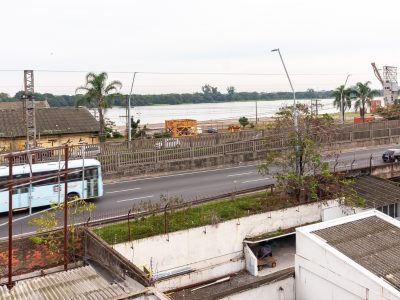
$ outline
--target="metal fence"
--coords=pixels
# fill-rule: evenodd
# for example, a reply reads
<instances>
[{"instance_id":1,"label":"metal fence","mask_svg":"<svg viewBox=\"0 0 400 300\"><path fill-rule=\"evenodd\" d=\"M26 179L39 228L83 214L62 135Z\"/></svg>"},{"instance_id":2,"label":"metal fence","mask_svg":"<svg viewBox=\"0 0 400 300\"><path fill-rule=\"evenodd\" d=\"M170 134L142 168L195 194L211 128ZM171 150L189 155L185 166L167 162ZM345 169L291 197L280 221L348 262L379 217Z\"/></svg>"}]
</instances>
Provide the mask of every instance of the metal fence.
<instances>
[{"instance_id":1,"label":"metal fence","mask_svg":"<svg viewBox=\"0 0 400 300\"><path fill-rule=\"evenodd\" d=\"M280 133L265 130L245 131L238 133L226 133L197 137L182 137L176 148L155 150L155 144L163 139L143 140L135 140L130 143L125 142L115 143L108 142L100 144L80 146L73 146L69 148L71 159L94 157L101 161L104 173L115 173L122 169L141 165L197 159L201 158L223 156L229 154L249 153L275 149L283 149L289 146L288 133ZM314 136L316 143L323 145L338 144L346 142L356 142L400 136L400 120L333 127L331 130L316 132ZM64 157L63 149L46 149L35 155L34 161L38 162L55 161ZM13 162L19 164L28 163L28 157L22 156ZM0 165L5 165L7 160L5 155L0 155Z\"/></svg>"}]
</instances>

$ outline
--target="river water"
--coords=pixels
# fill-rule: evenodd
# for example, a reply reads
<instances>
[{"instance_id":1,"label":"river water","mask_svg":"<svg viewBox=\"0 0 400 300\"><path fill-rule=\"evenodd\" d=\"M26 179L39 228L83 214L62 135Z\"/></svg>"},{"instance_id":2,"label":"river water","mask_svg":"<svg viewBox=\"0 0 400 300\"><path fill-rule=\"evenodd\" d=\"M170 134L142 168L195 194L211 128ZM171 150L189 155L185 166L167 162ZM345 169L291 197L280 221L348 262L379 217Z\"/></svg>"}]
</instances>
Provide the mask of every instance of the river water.
<instances>
[{"instance_id":1,"label":"river water","mask_svg":"<svg viewBox=\"0 0 400 300\"><path fill-rule=\"evenodd\" d=\"M133 107L130 114L136 119L140 119L142 124L157 124L164 123L165 120L174 119L195 119L198 121L222 120L235 119L244 116L248 118L255 118L256 114L256 101L247 101L243 102L213 103L190 104L170 105L163 105L143 106ZM257 101L257 110L258 118L273 117L280 107L293 104L293 100L275 100L273 101ZM126 111L124 107L114 107L106 110L106 117L113 121L118 126L124 126L126 121ZM333 99L320 100L319 114L339 112L333 105ZM300 103L305 103L310 105L311 100L299 100Z\"/></svg>"}]
</instances>

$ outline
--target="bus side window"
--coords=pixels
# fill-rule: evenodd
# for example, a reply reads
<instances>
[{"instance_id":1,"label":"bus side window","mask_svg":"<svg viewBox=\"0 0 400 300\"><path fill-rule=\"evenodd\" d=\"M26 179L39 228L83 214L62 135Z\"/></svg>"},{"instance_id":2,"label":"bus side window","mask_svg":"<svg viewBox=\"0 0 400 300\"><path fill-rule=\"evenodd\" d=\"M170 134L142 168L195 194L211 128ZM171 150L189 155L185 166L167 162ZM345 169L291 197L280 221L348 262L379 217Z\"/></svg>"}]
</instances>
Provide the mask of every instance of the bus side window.
<instances>
[{"instance_id":1,"label":"bus side window","mask_svg":"<svg viewBox=\"0 0 400 300\"><path fill-rule=\"evenodd\" d=\"M97 178L98 174L97 173L97 168L90 168L85 170L85 176L88 180L89 179Z\"/></svg>"},{"instance_id":2,"label":"bus side window","mask_svg":"<svg viewBox=\"0 0 400 300\"><path fill-rule=\"evenodd\" d=\"M29 187L19 187L14 189L13 190L13 194L19 194L28 193L29 191Z\"/></svg>"},{"instance_id":3,"label":"bus side window","mask_svg":"<svg viewBox=\"0 0 400 300\"><path fill-rule=\"evenodd\" d=\"M8 177L0 177L0 190L8 188L7 187L7 185Z\"/></svg>"}]
</instances>

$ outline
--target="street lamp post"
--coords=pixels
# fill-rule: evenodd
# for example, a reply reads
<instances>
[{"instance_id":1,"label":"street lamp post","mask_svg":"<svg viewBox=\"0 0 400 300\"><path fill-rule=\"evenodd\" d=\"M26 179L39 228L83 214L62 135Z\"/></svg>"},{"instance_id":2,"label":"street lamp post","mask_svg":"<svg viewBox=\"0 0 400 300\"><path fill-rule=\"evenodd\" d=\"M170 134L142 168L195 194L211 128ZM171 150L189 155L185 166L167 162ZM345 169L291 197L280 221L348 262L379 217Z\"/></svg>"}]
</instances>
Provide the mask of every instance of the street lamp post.
<instances>
[{"instance_id":1,"label":"street lamp post","mask_svg":"<svg viewBox=\"0 0 400 300\"><path fill-rule=\"evenodd\" d=\"M298 125L298 121L297 104L295 91L288 72L282 56L279 48L271 50L271 52L278 52L280 58L286 74L288 80L293 94L293 109L294 123L294 127L296 135L296 141L298 138L299 130ZM296 174L300 174L299 156L300 148L297 142L296 145Z\"/></svg>"},{"instance_id":2,"label":"street lamp post","mask_svg":"<svg viewBox=\"0 0 400 300\"><path fill-rule=\"evenodd\" d=\"M342 122L344 125L345 121L344 106L344 102L343 95L347 82L350 76L350 74L348 74L346 78L346 80L343 86L343 88L341 92L341 116Z\"/></svg>"},{"instance_id":3,"label":"street lamp post","mask_svg":"<svg viewBox=\"0 0 400 300\"><path fill-rule=\"evenodd\" d=\"M134 72L132 82L129 96L128 101L128 141L130 142L132 140L131 127L131 99L133 87L136 75L137 72ZM129 146L131 145L129 144L128 144Z\"/></svg>"}]
</instances>

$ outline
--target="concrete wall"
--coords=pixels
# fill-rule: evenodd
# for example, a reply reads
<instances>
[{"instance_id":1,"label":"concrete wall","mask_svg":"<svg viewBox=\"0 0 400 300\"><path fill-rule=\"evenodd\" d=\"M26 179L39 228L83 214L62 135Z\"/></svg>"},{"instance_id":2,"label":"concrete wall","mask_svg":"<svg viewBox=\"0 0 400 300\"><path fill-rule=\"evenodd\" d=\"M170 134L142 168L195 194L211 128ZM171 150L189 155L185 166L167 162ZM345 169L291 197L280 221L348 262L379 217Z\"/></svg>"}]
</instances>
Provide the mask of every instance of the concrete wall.
<instances>
[{"instance_id":1,"label":"concrete wall","mask_svg":"<svg viewBox=\"0 0 400 300\"><path fill-rule=\"evenodd\" d=\"M328 201L326 206L323 208L321 216L321 221L326 221L336 219L345 216L351 215L366 210L362 208L353 208L341 205L338 201L334 200L329 200L331 201Z\"/></svg>"},{"instance_id":2,"label":"concrete wall","mask_svg":"<svg viewBox=\"0 0 400 300\"><path fill-rule=\"evenodd\" d=\"M214 167L224 165L235 165L248 162L259 161L265 159L266 151L266 146L258 141L247 141L243 142L237 142L237 147L232 147L231 151L218 149L225 146L221 145L214 149L210 149L214 147L196 148L201 151L194 156L190 154L193 149L176 149L177 153L175 154L162 155L155 150L148 150L141 156L138 154L127 159L128 156L123 154L112 154L101 156L107 163L103 165L103 173L110 178L117 176L132 176L159 173L165 173L186 170L198 169ZM369 147L381 145L388 145L400 142L400 136L394 136L390 137L373 137L366 139L321 144L322 149L327 152L347 149L353 149L361 147ZM281 147L276 148L281 150ZM159 159L156 158L159 154Z\"/></svg>"},{"instance_id":3,"label":"concrete wall","mask_svg":"<svg viewBox=\"0 0 400 300\"><path fill-rule=\"evenodd\" d=\"M296 277L295 282L297 300L318 300L322 299L341 300L366 299L370 300L385 299L399 299L399 292L392 287L388 289L384 287L384 280L382 279L382 285L371 279L366 271L354 262L342 254L338 256L323 246L324 242L317 238L313 239L298 230L296 233L296 245L295 268Z\"/></svg>"},{"instance_id":4,"label":"concrete wall","mask_svg":"<svg viewBox=\"0 0 400 300\"><path fill-rule=\"evenodd\" d=\"M256 276L258 275L257 261L257 257L255 256L253 252L247 244L245 242L244 249L244 253L246 265L246 269L251 275Z\"/></svg>"},{"instance_id":5,"label":"concrete wall","mask_svg":"<svg viewBox=\"0 0 400 300\"><path fill-rule=\"evenodd\" d=\"M156 286L165 291L232 273L245 268L245 262L243 254L243 240L247 237L256 236L281 229L296 227L303 224L320 221L323 209L331 204L313 203L251 216L225 222L215 225L211 225L148 238L115 245L116 250L141 269L145 267L152 270L155 277L167 273L172 274L180 270L193 270L189 274L174 276L169 279L158 280Z\"/></svg>"},{"instance_id":6,"label":"concrete wall","mask_svg":"<svg viewBox=\"0 0 400 300\"><path fill-rule=\"evenodd\" d=\"M295 278L291 277L282 280L270 283L251 289L238 293L230 295L219 299L224 300L246 300L251 299L264 300L282 300L280 299L289 300L295 300Z\"/></svg>"}]
</instances>

